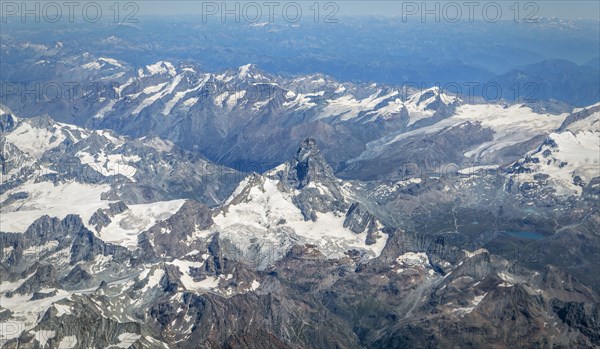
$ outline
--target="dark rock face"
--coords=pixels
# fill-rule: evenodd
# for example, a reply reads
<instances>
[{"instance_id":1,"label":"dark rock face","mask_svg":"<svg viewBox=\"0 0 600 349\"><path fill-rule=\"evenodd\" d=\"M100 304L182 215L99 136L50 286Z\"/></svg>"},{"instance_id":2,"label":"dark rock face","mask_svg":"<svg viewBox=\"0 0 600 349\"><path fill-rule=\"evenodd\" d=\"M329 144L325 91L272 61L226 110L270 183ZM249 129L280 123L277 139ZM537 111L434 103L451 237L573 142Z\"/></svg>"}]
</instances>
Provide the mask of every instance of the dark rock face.
<instances>
[{"instance_id":1,"label":"dark rock face","mask_svg":"<svg viewBox=\"0 0 600 349\"><path fill-rule=\"evenodd\" d=\"M32 301L46 298L56 296L57 292L56 290L49 292L34 292L31 298Z\"/></svg>"},{"instance_id":2,"label":"dark rock face","mask_svg":"<svg viewBox=\"0 0 600 349\"><path fill-rule=\"evenodd\" d=\"M346 213L346 217L343 224L344 227L349 229L356 234L367 232L366 243L367 245L371 245L377 242L377 238L381 236L376 232L379 230L378 225L383 226L374 215L367 210L363 205L356 203L351 204Z\"/></svg>"},{"instance_id":3,"label":"dark rock face","mask_svg":"<svg viewBox=\"0 0 600 349\"><path fill-rule=\"evenodd\" d=\"M228 265L229 261L227 259L223 254L223 250L217 234L211 240L207 247L207 250L210 256L205 265L205 270L209 273L213 275L217 275L222 274L228 269Z\"/></svg>"},{"instance_id":4,"label":"dark rock face","mask_svg":"<svg viewBox=\"0 0 600 349\"><path fill-rule=\"evenodd\" d=\"M367 236L365 242L368 246L369 245L375 244L380 236L377 232L377 226L374 220L369 223L369 224L367 228Z\"/></svg>"},{"instance_id":5,"label":"dark rock face","mask_svg":"<svg viewBox=\"0 0 600 349\"><path fill-rule=\"evenodd\" d=\"M64 277L60 281L62 287L68 290L71 289L80 289L89 288L94 279L92 275L85 270L79 265L75 265L75 267Z\"/></svg>"},{"instance_id":6,"label":"dark rock face","mask_svg":"<svg viewBox=\"0 0 600 349\"><path fill-rule=\"evenodd\" d=\"M39 342L40 338L46 339L51 348L58 348L60 343L73 346L78 345L85 347L107 347L125 342L129 346L141 348L150 348L147 342L140 346L145 341L141 338L142 332L139 324L132 322L122 323L103 317L102 313L89 297L82 297L64 304L70 308L70 313L58 316L56 308L50 308L46 311L37 327L39 329L50 329L54 330L54 335L46 338L40 336L24 335L18 340L9 340L4 347L13 349L24 347L35 347Z\"/></svg>"},{"instance_id":7,"label":"dark rock face","mask_svg":"<svg viewBox=\"0 0 600 349\"><path fill-rule=\"evenodd\" d=\"M28 193L26 192L18 192L10 195L5 201L0 204L3 205L9 205L14 202L21 200L27 199L28 197Z\"/></svg>"},{"instance_id":8,"label":"dark rock face","mask_svg":"<svg viewBox=\"0 0 600 349\"><path fill-rule=\"evenodd\" d=\"M286 172L283 179L285 184L291 188L302 189L312 181L317 182L326 182L334 178L332 169L323 158L314 138L308 138L302 141L295 156L286 166Z\"/></svg>"},{"instance_id":9,"label":"dark rock face","mask_svg":"<svg viewBox=\"0 0 600 349\"><path fill-rule=\"evenodd\" d=\"M25 240L29 245L41 245L49 241L58 241L61 245L69 242L80 232L85 229L80 217L76 215L67 215L64 219L60 220L56 218L51 218L48 216L44 216L35 221L24 234Z\"/></svg>"},{"instance_id":10,"label":"dark rock face","mask_svg":"<svg viewBox=\"0 0 600 349\"><path fill-rule=\"evenodd\" d=\"M140 239L150 241L153 249L156 254L160 255L164 254L175 257L184 255L199 247L194 243L189 241L194 232L208 229L214 224L212 217L212 212L207 206L191 200L187 200L175 214L168 219L159 223L144 233Z\"/></svg>"},{"instance_id":11,"label":"dark rock face","mask_svg":"<svg viewBox=\"0 0 600 349\"><path fill-rule=\"evenodd\" d=\"M282 190L289 191L299 190L299 193L293 197L294 204L301 210L305 220L316 220L316 212L336 212L345 211L347 206L339 187L339 180L335 176L332 169L323 157L314 138L308 138L302 141L294 157L284 165L283 170L275 170L268 172L268 175L278 180Z\"/></svg>"},{"instance_id":12,"label":"dark rock face","mask_svg":"<svg viewBox=\"0 0 600 349\"><path fill-rule=\"evenodd\" d=\"M593 200L598 200L600 197L600 177L594 177L590 182L583 190L583 196L588 199Z\"/></svg>"},{"instance_id":13,"label":"dark rock face","mask_svg":"<svg viewBox=\"0 0 600 349\"><path fill-rule=\"evenodd\" d=\"M39 265L36 269L35 273L23 283L20 287L16 289L14 293L21 294L29 294L38 292L42 289L47 288L60 287L57 281L57 277L55 268L50 265Z\"/></svg>"},{"instance_id":14,"label":"dark rock face","mask_svg":"<svg viewBox=\"0 0 600 349\"><path fill-rule=\"evenodd\" d=\"M98 238L89 230L82 230L75 238L72 244L70 256L70 263L74 265L79 262L84 261L92 261L97 255L106 256L113 256L117 259L127 258L127 251L124 247L108 244Z\"/></svg>"},{"instance_id":15,"label":"dark rock face","mask_svg":"<svg viewBox=\"0 0 600 349\"><path fill-rule=\"evenodd\" d=\"M358 203L353 203L348 209L346 213L346 218L344 222L344 227L348 228L352 231L357 234L364 232L367 227L372 228L373 225L376 218L374 216Z\"/></svg>"},{"instance_id":16,"label":"dark rock face","mask_svg":"<svg viewBox=\"0 0 600 349\"><path fill-rule=\"evenodd\" d=\"M588 337L591 343L596 346L600 346L600 325L597 320L600 318L600 310L597 304L592 307L587 306L583 303L575 302L566 302L559 300L553 300L552 307L557 316L571 328L577 329L583 334Z\"/></svg>"},{"instance_id":17,"label":"dark rock face","mask_svg":"<svg viewBox=\"0 0 600 349\"><path fill-rule=\"evenodd\" d=\"M305 220L309 220L316 221L317 217L316 212L334 212L343 211L347 206L342 197L336 193L332 195L323 195L316 189L310 188L305 190L304 190L293 198L294 203L301 211Z\"/></svg>"},{"instance_id":18,"label":"dark rock face","mask_svg":"<svg viewBox=\"0 0 600 349\"><path fill-rule=\"evenodd\" d=\"M111 218L118 214L122 213L129 208L127 206L123 201L119 201L115 203L110 203L108 209L100 209L93 214L90 218L89 223L90 224L95 226L96 232L98 232L103 228L107 226L111 223Z\"/></svg>"},{"instance_id":19,"label":"dark rock face","mask_svg":"<svg viewBox=\"0 0 600 349\"><path fill-rule=\"evenodd\" d=\"M0 117L0 132L3 133L12 131L14 128L16 123L14 117L9 113L3 113Z\"/></svg>"}]
</instances>

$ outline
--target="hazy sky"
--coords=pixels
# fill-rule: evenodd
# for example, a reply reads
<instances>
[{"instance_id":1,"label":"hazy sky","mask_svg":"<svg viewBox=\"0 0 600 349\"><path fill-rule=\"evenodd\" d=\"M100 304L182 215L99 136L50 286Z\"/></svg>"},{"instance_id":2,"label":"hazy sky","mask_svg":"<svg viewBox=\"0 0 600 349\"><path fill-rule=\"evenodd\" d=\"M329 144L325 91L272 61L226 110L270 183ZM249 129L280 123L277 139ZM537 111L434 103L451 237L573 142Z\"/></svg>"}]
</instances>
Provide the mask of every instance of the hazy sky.
<instances>
[{"instance_id":1,"label":"hazy sky","mask_svg":"<svg viewBox=\"0 0 600 349\"><path fill-rule=\"evenodd\" d=\"M435 9L435 3L438 3L440 13L443 13L445 6L449 16L456 17L455 6L458 5L463 13L462 18L468 18L469 8L471 8L475 18L482 19L484 8L486 8L490 17L495 16L495 7L497 3L503 8L502 19L512 19L517 13L514 6L517 0L475 1L471 0L445 1L425 1L421 0L411 1L391 0L387 1L345 0L343 1L320 1L321 7L330 2L334 3L338 10L338 15L368 15L401 16L415 10L415 4L417 13L411 16L420 16L420 12L429 9ZM587 1L545 0L543 1L519 1L519 9L518 16L523 17L533 13L543 17L558 17L568 19L580 18L593 19L600 19L600 2L593 0ZM153 15L164 14L168 15L175 14L197 14L209 7L208 3L216 4L221 7L222 0L210 1L199 1L193 0L181 1L145 0L138 2L141 14L149 14ZM264 9L264 16L267 17L265 2L270 1L278 4L275 13L287 3L293 1L254 0L254 2ZM309 12L309 7L314 4L314 0L305 1L294 0L300 4L305 12ZM228 6L233 7L235 1L241 6L252 1L238 1L226 0ZM333 11L333 6L328 9Z\"/></svg>"}]
</instances>

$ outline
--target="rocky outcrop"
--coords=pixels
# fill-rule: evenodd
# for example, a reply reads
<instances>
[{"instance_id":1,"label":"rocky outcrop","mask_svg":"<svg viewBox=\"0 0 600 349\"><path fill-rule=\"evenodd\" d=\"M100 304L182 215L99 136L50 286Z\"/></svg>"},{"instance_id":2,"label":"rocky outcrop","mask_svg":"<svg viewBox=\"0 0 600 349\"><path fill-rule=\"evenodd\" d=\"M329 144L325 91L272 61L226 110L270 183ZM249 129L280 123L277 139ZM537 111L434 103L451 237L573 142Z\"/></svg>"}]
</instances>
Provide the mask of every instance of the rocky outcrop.
<instances>
[{"instance_id":1,"label":"rocky outcrop","mask_svg":"<svg viewBox=\"0 0 600 349\"><path fill-rule=\"evenodd\" d=\"M16 121L14 117L11 113L6 113L2 112L0 116L0 133L4 133L12 131L15 127Z\"/></svg>"},{"instance_id":2,"label":"rocky outcrop","mask_svg":"<svg viewBox=\"0 0 600 349\"><path fill-rule=\"evenodd\" d=\"M75 265L75 266L67 275L60 279L60 283L63 288L67 290L78 289L82 289L89 288L94 285L94 277L88 272L79 265Z\"/></svg>"},{"instance_id":3,"label":"rocky outcrop","mask_svg":"<svg viewBox=\"0 0 600 349\"><path fill-rule=\"evenodd\" d=\"M137 342L142 340L143 331L140 324L132 322L120 323L105 317L105 313L90 299L84 296L62 304L68 310L66 314L58 312L55 307L49 308L43 315L42 319L32 332L26 332L18 338L7 341L3 348L15 349L24 347L31 348L35 347L42 341L46 342L50 348L99 347L107 347L121 345L128 347L134 347ZM152 346L142 346L148 349Z\"/></svg>"},{"instance_id":4,"label":"rocky outcrop","mask_svg":"<svg viewBox=\"0 0 600 349\"><path fill-rule=\"evenodd\" d=\"M93 261L96 256L112 256L117 261L127 260L130 256L126 248L119 246L105 243L105 242L98 238L90 231L86 229L79 232L74 238L70 252L70 263L74 265L79 262L86 261Z\"/></svg>"},{"instance_id":5,"label":"rocky outcrop","mask_svg":"<svg viewBox=\"0 0 600 349\"><path fill-rule=\"evenodd\" d=\"M94 226L97 233L103 228L107 226L111 223L111 218L118 214L122 213L129 208L127 206L122 200L117 202L109 204L109 208L105 209L99 209L90 217L89 224Z\"/></svg>"},{"instance_id":6,"label":"rocky outcrop","mask_svg":"<svg viewBox=\"0 0 600 349\"><path fill-rule=\"evenodd\" d=\"M351 204L346 213L346 217L343 224L344 227L349 229L356 234L367 233L366 242L367 245L373 245L381 235L377 233L379 229L378 225L382 226L374 215L369 212L365 207L358 203Z\"/></svg>"},{"instance_id":7,"label":"rocky outcrop","mask_svg":"<svg viewBox=\"0 0 600 349\"><path fill-rule=\"evenodd\" d=\"M298 191L293 200L294 204L301 210L305 220L316 220L317 212L342 212L346 210L347 204L340 190L339 185L340 180L335 177L332 169L323 157L318 147L314 138L308 138L302 141L295 155L291 160L284 164L282 169L277 169L267 172L267 176L278 179L282 190L289 191Z\"/></svg>"},{"instance_id":8,"label":"rocky outcrop","mask_svg":"<svg viewBox=\"0 0 600 349\"><path fill-rule=\"evenodd\" d=\"M192 237L194 233L210 228L214 223L212 219L212 211L207 206L192 200L187 200L182 206L174 215L167 219L158 223L140 236L140 240L148 240L151 244L154 251L157 255L166 255L175 257L184 255L195 249L202 250L203 242L193 241Z\"/></svg>"},{"instance_id":9,"label":"rocky outcrop","mask_svg":"<svg viewBox=\"0 0 600 349\"><path fill-rule=\"evenodd\" d=\"M576 112L571 113L564 121L558 130L559 132L563 132L569 129L569 126L573 124L578 121L588 118L594 114L600 112L600 103L595 105L587 108L584 108Z\"/></svg>"},{"instance_id":10,"label":"rocky outcrop","mask_svg":"<svg viewBox=\"0 0 600 349\"><path fill-rule=\"evenodd\" d=\"M57 276L56 269L51 265L38 265L36 269L34 274L28 278L25 282L12 293L9 294L11 297L13 293L20 294L29 294L36 293L43 289L49 289L56 288L60 287L60 286L57 280Z\"/></svg>"},{"instance_id":11,"label":"rocky outcrop","mask_svg":"<svg viewBox=\"0 0 600 349\"><path fill-rule=\"evenodd\" d=\"M346 213L346 217L344 221L344 227L348 228L353 232L357 234L363 233L369 226L370 229L373 225L376 218L361 205L358 203L351 204Z\"/></svg>"},{"instance_id":12,"label":"rocky outcrop","mask_svg":"<svg viewBox=\"0 0 600 349\"><path fill-rule=\"evenodd\" d=\"M598 320L600 320L600 308L597 303L591 307L582 302L565 302L560 300L554 299L551 304L553 310L560 319L571 328L579 331L588 338L592 345L596 346L600 346L600 324Z\"/></svg>"},{"instance_id":13,"label":"rocky outcrop","mask_svg":"<svg viewBox=\"0 0 600 349\"><path fill-rule=\"evenodd\" d=\"M298 189L302 189L307 186L310 182L326 182L335 180L332 169L323 158L314 138L305 138L301 143L294 157L286 164L285 169L281 176L283 184L290 188Z\"/></svg>"}]
</instances>

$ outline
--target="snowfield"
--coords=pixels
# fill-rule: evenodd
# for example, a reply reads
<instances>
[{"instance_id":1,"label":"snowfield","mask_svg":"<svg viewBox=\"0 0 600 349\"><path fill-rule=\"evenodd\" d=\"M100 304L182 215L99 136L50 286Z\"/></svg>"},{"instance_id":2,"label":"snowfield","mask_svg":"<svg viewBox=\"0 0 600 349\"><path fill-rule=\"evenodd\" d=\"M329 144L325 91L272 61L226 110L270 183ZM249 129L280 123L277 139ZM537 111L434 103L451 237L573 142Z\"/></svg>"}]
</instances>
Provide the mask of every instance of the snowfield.
<instances>
[{"instance_id":1,"label":"snowfield","mask_svg":"<svg viewBox=\"0 0 600 349\"><path fill-rule=\"evenodd\" d=\"M292 243L313 244L324 254L332 258L342 257L347 250L354 249L365 251L370 258L379 256L387 240L387 235L383 234L374 245L365 245L366 233L356 234L343 227L345 216L332 213L317 213L317 221L305 221L299 208L293 204L293 194L280 191L277 186L278 182L261 176L259 185L250 185L249 191L244 201L234 204L226 204L222 211L213 218L223 237L228 239L241 249L246 250L251 241L258 237L264 249L269 249L274 259L278 259L283 256ZM233 198L247 188L247 182L242 182L231 197ZM232 199L227 202L231 203Z\"/></svg>"},{"instance_id":2,"label":"snowfield","mask_svg":"<svg viewBox=\"0 0 600 349\"><path fill-rule=\"evenodd\" d=\"M98 235L103 240L107 242L129 247L137 246L137 236L142 232L147 230L158 222L169 218L178 211L185 202L185 200L172 200L174 201L156 202L147 204L129 205L128 209L112 218L109 225L101 229Z\"/></svg>"},{"instance_id":3,"label":"snowfield","mask_svg":"<svg viewBox=\"0 0 600 349\"><path fill-rule=\"evenodd\" d=\"M19 200L7 205L3 205L0 209L0 231L23 233L37 219L45 215L53 217L63 218L70 214L78 214L86 225L93 213L102 208L107 208L112 201L102 200L101 194L110 190L110 186L106 184L98 185L83 184L73 181L55 185L51 182L43 182L35 183L31 181L0 195L0 202L4 202L10 195L20 192L26 192L29 196L23 200ZM88 226L92 231L92 227Z\"/></svg>"}]
</instances>

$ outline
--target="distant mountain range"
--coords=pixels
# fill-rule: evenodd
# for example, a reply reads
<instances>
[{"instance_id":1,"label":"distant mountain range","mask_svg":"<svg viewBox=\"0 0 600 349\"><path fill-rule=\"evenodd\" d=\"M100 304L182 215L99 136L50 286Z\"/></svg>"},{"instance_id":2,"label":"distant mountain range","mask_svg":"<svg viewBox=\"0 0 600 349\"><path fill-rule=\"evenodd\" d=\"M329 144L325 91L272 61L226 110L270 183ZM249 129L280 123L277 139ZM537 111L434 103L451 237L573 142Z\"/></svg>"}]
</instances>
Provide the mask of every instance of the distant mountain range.
<instances>
[{"instance_id":1,"label":"distant mountain range","mask_svg":"<svg viewBox=\"0 0 600 349\"><path fill-rule=\"evenodd\" d=\"M360 83L380 83L394 85L412 84L425 88L450 84L483 83L517 68L551 59L560 59L582 64L598 57L600 46L597 39L599 34L598 21L549 19L542 18L536 23L516 23L509 21L490 23L484 21L449 23L442 21L433 25L416 21L406 23L397 17L343 17L336 24L315 23L311 20L304 20L297 23L286 23L278 20L260 26L245 22L219 21L204 23L198 16L191 15L176 18L144 17L136 25L40 23L35 24L37 30L32 30L11 16L4 25L1 70L3 81L41 80L50 74L60 73L60 70L32 70L30 65L40 60L89 52L99 57L110 57L141 67L163 60L196 64L204 71L217 72L250 63L256 64L267 72L277 75L292 76L322 73L341 81ZM62 47L54 48L58 42Z\"/></svg>"},{"instance_id":2,"label":"distant mountain range","mask_svg":"<svg viewBox=\"0 0 600 349\"><path fill-rule=\"evenodd\" d=\"M600 63L597 59L584 65L578 65L566 60L547 60L534 64L515 69L505 74L496 77L490 80L489 84L494 83L498 84L503 91L507 91L506 95L507 99L516 100L534 101L541 100L560 100L575 106L591 105L598 101L600 90L598 83L600 79ZM493 99L496 92L490 89L489 94Z\"/></svg>"},{"instance_id":3,"label":"distant mountain range","mask_svg":"<svg viewBox=\"0 0 600 349\"><path fill-rule=\"evenodd\" d=\"M137 138L149 135L167 139L186 150L201 153L214 162L232 167L243 172L264 171L284 161L302 139L313 136L321 145L325 156L343 178L375 179L393 178L404 164L415 162L424 167L483 165L497 165L517 160L524 150L540 143L548 132L561 124L573 108L564 103L541 100L529 101L527 96L490 101L472 96L459 95L435 87L422 90L411 87L397 87L378 84L357 84L340 82L321 74L288 78L269 74L250 64L218 73L201 72L197 66L162 61L137 69L126 62L87 53L56 60L45 59L34 63L32 68L62 72L54 80L67 87L70 81L85 81L72 91L64 90L65 97L55 100L43 98L37 103L31 103L20 93L6 94L7 106L21 115L47 114L58 120L90 128L108 129ZM532 91L538 94L552 94L555 79L569 80L562 66L571 67L582 80L586 72L563 60L526 67L530 75L546 69L561 72L545 77L547 83L536 84ZM530 93L525 73L513 73L499 80L505 91L510 91L514 80L525 89L519 93ZM590 88L590 93L572 92L583 101L592 98L594 88ZM565 81L564 89L580 90ZM421 138L424 134L435 136L427 140ZM593 75L587 75L592 85ZM543 81L536 75L536 81Z\"/></svg>"}]
</instances>

